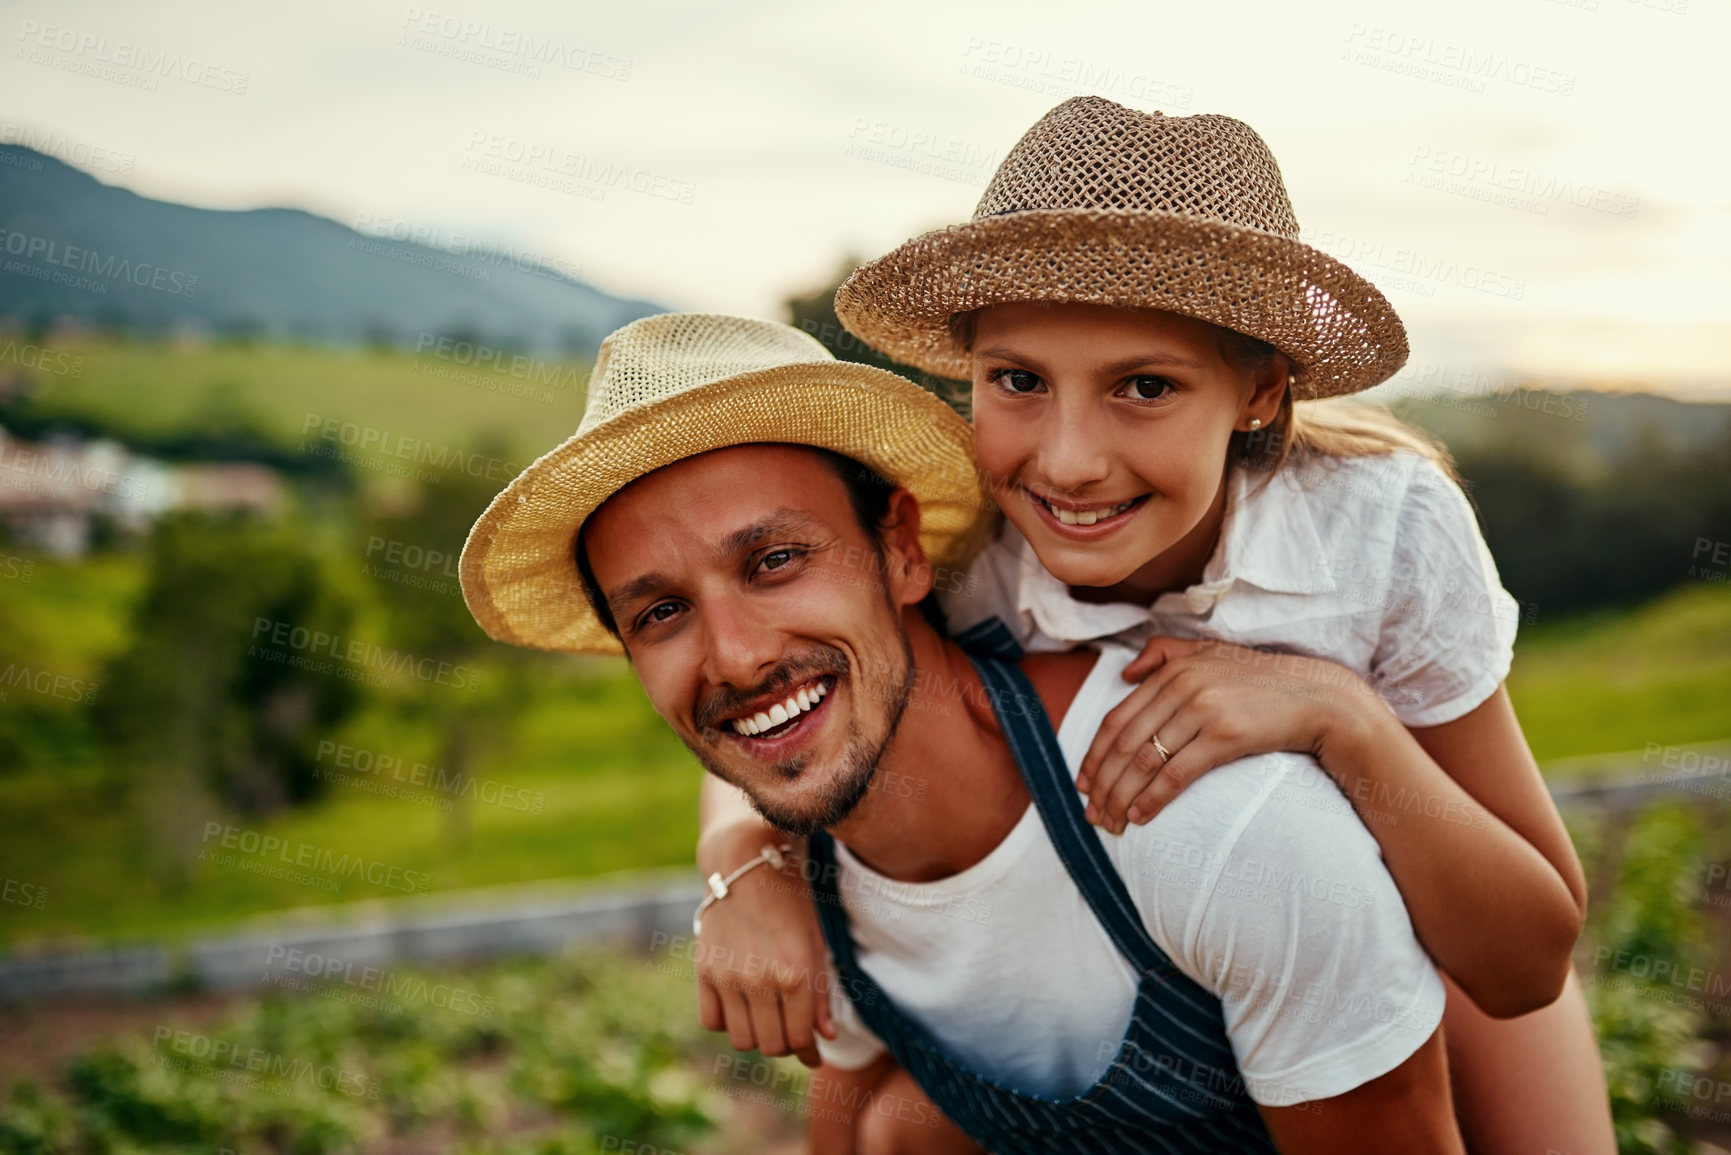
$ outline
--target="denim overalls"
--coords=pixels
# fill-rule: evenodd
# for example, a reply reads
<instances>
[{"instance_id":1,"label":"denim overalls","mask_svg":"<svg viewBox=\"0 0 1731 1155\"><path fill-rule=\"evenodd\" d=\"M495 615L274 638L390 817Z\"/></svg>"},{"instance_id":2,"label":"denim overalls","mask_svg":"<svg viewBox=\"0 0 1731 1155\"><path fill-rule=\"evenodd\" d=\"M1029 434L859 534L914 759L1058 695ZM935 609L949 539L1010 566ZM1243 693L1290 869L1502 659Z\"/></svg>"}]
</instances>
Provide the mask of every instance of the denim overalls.
<instances>
[{"instance_id":1,"label":"denim overalls","mask_svg":"<svg viewBox=\"0 0 1731 1155\"><path fill-rule=\"evenodd\" d=\"M1083 816L1083 806L1048 719L1030 683L1015 665L977 656L973 658L1003 732L1054 847L1098 920L1125 959L1141 974L1131 1023L1111 1067L1079 1097L1060 1099L1010 1090L965 1067L916 1021L900 1012L857 962L837 888L833 842L821 831L810 840L810 853L818 868L813 886L822 928L841 980L864 1021L937 1106L975 1140L998 1155L1107 1155L1119 1152L1192 1152L1273 1153L1275 1149L1239 1075L1225 1032L1220 1001L1180 972L1151 937L1096 833Z\"/></svg>"}]
</instances>

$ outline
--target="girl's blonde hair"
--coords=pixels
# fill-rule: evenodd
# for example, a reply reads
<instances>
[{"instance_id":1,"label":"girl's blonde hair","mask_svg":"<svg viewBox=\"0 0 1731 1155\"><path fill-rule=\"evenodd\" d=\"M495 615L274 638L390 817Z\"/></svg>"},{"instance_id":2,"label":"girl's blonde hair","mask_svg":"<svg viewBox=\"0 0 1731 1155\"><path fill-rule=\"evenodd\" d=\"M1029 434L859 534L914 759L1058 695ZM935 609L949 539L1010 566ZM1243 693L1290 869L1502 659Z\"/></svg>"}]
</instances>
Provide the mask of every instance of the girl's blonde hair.
<instances>
[{"instance_id":1,"label":"girl's blonde hair","mask_svg":"<svg viewBox=\"0 0 1731 1155\"><path fill-rule=\"evenodd\" d=\"M1350 458L1383 455L1401 451L1414 452L1436 463L1451 480L1460 481L1447 448L1432 434L1402 421L1381 404L1337 398L1295 401L1289 388L1284 392L1276 418L1264 429L1233 433L1232 446L1235 460L1244 467L1272 473L1294 456ZM1282 354L1272 344L1205 321L1217 333L1223 358L1235 368L1251 372L1263 369Z\"/></svg>"},{"instance_id":2,"label":"girl's blonde hair","mask_svg":"<svg viewBox=\"0 0 1731 1155\"><path fill-rule=\"evenodd\" d=\"M1286 390L1275 418L1266 428L1233 433L1231 445L1232 460L1245 467L1271 474L1294 456L1351 458L1382 455L1403 451L1415 452L1437 464L1452 480L1460 480L1446 447L1430 433L1401 421L1383 405L1340 398L1298 401ZM1265 369L1282 353L1272 344L1213 323L1196 319L1216 332L1222 357L1235 368L1249 373ZM950 333L965 351L972 348L979 309L951 316Z\"/></svg>"}]
</instances>

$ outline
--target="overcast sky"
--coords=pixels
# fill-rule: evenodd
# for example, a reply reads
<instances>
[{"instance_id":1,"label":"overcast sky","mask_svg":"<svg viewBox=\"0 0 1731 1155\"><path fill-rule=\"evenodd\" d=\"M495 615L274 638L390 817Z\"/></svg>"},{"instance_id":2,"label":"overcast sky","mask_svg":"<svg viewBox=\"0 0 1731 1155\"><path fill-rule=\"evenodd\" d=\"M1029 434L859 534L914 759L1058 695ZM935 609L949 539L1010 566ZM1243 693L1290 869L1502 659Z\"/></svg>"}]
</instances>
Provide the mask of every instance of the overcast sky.
<instances>
[{"instance_id":1,"label":"overcast sky","mask_svg":"<svg viewBox=\"0 0 1731 1155\"><path fill-rule=\"evenodd\" d=\"M447 246L471 238L525 249L610 291L687 307L780 317L782 299L824 281L847 255L875 256L917 232L966 219L1003 152L1051 105L1083 91L1168 115L1217 111L1249 121L1273 146L1307 237L1383 286L1413 332L1414 360L1406 379L1490 380L1516 375L1731 397L1731 152L1726 149L1731 0L1393 0L983 3L643 2L298 0L290 5L9 1L1 4L0 139L39 143L108 181L152 196L210 207L298 206L370 231L415 232Z\"/></svg>"}]
</instances>

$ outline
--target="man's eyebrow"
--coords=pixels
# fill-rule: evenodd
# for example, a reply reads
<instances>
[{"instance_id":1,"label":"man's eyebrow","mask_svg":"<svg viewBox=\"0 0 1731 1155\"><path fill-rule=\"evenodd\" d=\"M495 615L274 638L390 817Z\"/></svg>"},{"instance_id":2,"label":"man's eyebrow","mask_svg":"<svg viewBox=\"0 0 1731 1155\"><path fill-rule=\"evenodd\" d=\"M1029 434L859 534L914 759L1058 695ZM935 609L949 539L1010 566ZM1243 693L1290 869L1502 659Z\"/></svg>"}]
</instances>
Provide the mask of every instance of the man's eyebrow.
<instances>
[{"instance_id":1,"label":"man's eyebrow","mask_svg":"<svg viewBox=\"0 0 1731 1155\"><path fill-rule=\"evenodd\" d=\"M727 535L718 542L714 552L717 556L728 557L743 553L767 538L792 534L809 534L821 528L821 522L805 511L784 507L773 512L757 522Z\"/></svg>"},{"instance_id":2,"label":"man's eyebrow","mask_svg":"<svg viewBox=\"0 0 1731 1155\"><path fill-rule=\"evenodd\" d=\"M635 601L671 584L671 577L658 571L654 571L629 580L605 595L610 610L617 619L623 607Z\"/></svg>"},{"instance_id":3,"label":"man's eyebrow","mask_svg":"<svg viewBox=\"0 0 1731 1155\"><path fill-rule=\"evenodd\" d=\"M714 546L713 555L725 559L746 552L763 540L787 534L808 534L821 528L821 522L806 512L789 508L781 508L750 525L723 536ZM622 608L672 584L673 578L659 571L652 571L626 581L605 595L609 607L618 618Z\"/></svg>"}]
</instances>

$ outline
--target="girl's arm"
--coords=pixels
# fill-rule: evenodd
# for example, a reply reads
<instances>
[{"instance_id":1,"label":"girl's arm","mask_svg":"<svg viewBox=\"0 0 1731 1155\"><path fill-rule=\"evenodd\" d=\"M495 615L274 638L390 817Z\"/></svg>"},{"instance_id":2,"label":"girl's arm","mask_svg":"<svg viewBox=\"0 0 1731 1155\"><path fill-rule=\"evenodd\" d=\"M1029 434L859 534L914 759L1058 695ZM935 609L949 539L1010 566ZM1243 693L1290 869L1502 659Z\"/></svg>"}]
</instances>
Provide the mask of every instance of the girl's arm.
<instances>
[{"instance_id":1,"label":"girl's arm","mask_svg":"<svg viewBox=\"0 0 1731 1155\"><path fill-rule=\"evenodd\" d=\"M747 872L731 885L727 897L708 906L692 952L698 986L700 1019L707 1029L726 1032L736 1050L758 1050L773 1057L794 1053L809 1067L820 1063L813 1031L835 1038L829 999L828 957L806 882L796 871L777 872L766 865ZM757 815L742 792L708 774L701 786L697 864L705 879L714 872L725 876L756 856L767 845L778 845L791 840ZM803 860L803 846L795 842L795 860Z\"/></svg>"},{"instance_id":2,"label":"girl's arm","mask_svg":"<svg viewBox=\"0 0 1731 1155\"><path fill-rule=\"evenodd\" d=\"M1129 679L1154 670L1106 719L1077 780L1090 797L1089 818L1120 831L1124 820L1146 821L1199 774L1238 757L1284 749L1314 754L1376 837L1422 943L1439 964L1488 1015L1511 1018L1549 1004L1562 990L1584 917L1586 887L1580 866L1502 689L1466 716L1444 725L1409 731L1362 678L1333 663L1210 643L1156 637L1124 674ZM1153 740L1156 735L1172 756L1163 764Z\"/></svg>"}]
</instances>

